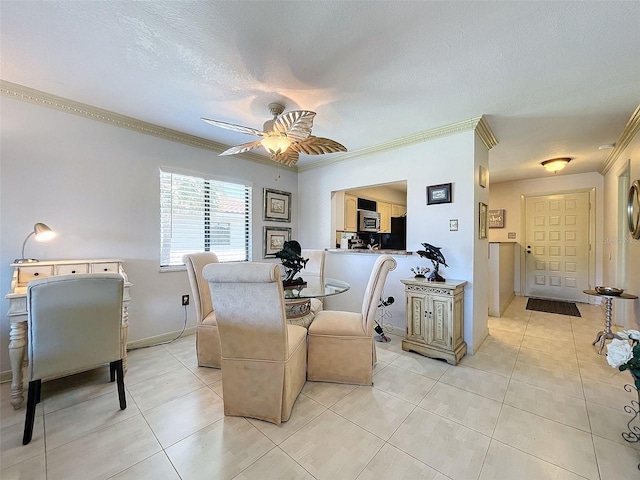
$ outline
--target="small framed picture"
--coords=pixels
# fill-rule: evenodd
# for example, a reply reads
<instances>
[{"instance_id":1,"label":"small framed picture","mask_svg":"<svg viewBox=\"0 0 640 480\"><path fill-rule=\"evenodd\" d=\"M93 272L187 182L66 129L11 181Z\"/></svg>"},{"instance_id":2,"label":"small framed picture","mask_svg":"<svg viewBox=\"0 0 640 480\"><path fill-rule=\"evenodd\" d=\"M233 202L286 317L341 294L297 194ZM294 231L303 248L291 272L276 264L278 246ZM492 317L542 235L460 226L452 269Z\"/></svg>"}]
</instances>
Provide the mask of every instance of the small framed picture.
<instances>
[{"instance_id":1,"label":"small framed picture","mask_svg":"<svg viewBox=\"0 0 640 480\"><path fill-rule=\"evenodd\" d=\"M504 228L505 214L505 209L499 209L497 210L489 210L488 224L488 228Z\"/></svg>"},{"instance_id":2,"label":"small framed picture","mask_svg":"<svg viewBox=\"0 0 640 480\"><path fill-rule=\"evenodd\" d=\"M291 193L267 188L264 188L264 205L263 220L271 221L290 222L291 220Z\"/></svg>"},{"instance_id":3,"label":"small framed picture","mask_svg":"<svg viewBox=\"0 0 640 480\"><path fill-rule=\"evenodd\" d=\"M263 258L275 258L275 254L283 248L285 242L291 240L291 228L285 227L279 227L265 226L264 229L263 254Z\"/></svg>"},{"instance_id":4,"label":"small framed picture","mask_svg":"<svg viewBox=\"0 0 640 480\"><path fill-rule=\"evenodd\" d=\"M450 183L437 185L427 186L427 205L435 204L448 203L452 202L451 188L452 184Z\"/></svg>"},{"instance_id":5,"label":"small framed picture","mask_svg":"<svg viewBox=\"0 0 640 480\"><path fill-rule=\"evenodd\" d=\"M479 239L487 239L487 226L488 208L487 204L480 202L479 205Z\"/></svg>"},{"instance_id":6,"label":"small framed picture","mask_svg":"<svg viewBox=\"0 0 640 480\"><path fill-rule=\"evenodd\" d=\"M480 164L479 169L479 186L485 188L487 187L488 172L486 168Z\"/></svg>"}]
</instances>

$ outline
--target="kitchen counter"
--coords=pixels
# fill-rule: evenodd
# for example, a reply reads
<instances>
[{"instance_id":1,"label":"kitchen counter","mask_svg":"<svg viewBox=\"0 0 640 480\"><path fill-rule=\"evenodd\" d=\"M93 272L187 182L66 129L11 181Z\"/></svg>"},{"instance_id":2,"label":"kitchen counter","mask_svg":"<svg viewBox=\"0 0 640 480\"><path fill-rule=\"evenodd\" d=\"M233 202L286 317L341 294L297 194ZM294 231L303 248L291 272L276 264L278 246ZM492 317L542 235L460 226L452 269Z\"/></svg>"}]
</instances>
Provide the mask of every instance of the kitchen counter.
<instances>
[{"instance_id":1,"label":"kitchen counter","mask_svg":"<svg viewBox=\"0 0 640 480\"><path fill-rule=\"evenodd\" d=\"M343 249L335 248L333 249L326 249L326 251L330 253L353 254L380 254L411 256L414 252L403 250L381 249L377 250L363 249Z\"/></svg>"}]
</instances>

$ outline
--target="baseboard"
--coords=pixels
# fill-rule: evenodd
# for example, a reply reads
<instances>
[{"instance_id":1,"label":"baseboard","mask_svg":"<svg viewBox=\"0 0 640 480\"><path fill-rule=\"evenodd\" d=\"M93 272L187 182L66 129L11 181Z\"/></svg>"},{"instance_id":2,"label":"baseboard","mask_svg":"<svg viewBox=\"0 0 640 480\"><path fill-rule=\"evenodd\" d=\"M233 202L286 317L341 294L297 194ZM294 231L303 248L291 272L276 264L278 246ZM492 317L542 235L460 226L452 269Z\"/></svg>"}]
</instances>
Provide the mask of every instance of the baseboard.
<instances>
[{"instance_id":1,"label":"baseboard","mask_svg":"<svg viewBox=\"0 0 640 480\"><path fill-rule=\"evenodd\" d=\"M152 346L160 343L167 342L177 337L180 333L180 331L174 331L176 332L171 332L130 342L127 343L127 350L138 348ZM10 369L6 371L0 372L0 383L6 383L12 381L12 373ZM189 327L183 332L182 337L196 334L196 327Z\"/></svg>"},{"instance_id":2,"label":"baseboard","mask_svg":"<svg viewBox=\"0 0 640 480\"><path fill-rule=\"evenodd\" d=\"M153 346L154 345L172 340L177 337L180 333L180 331L174 331L176 332L171 332L130 342L127 343L127 349L129 350L137 348ZM182 335L182 337L196 334L196 327L191 327L186 329Z\"/></svg>"},{"instance_id":3,"label":"baseboard","mask_svg":"<svg viewBox=\"0 0 640 480\"><path fill-rule=\"evenodd\" d=\"M12 374L11 370L6 371L0 372L0 383L6 383L11 381L12 379Z\"/></svg>"}]
</instances>

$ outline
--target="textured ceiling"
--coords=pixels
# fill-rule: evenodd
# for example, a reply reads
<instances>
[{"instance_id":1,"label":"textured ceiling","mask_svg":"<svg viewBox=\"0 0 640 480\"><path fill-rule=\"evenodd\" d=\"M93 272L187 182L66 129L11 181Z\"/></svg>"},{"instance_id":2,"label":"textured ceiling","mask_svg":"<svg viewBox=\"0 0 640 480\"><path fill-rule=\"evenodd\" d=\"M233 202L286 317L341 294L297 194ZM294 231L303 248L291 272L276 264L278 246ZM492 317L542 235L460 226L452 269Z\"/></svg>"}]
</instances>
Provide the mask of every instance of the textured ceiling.
<instances>
[{"instance_id":1,"label":"textured ceiling","mask_svg":"<svg viewBox=\"0 0 640 480\"><path fill-rule=\"evenodd\" d=\"M500 143L489 152L492 182L546 176L538 162L557 155L575 158L561 175L599 170L610 152L597 149L600 144L614 143L640 101L640 2L243 2L0 1L0 76L5 80L229 145L252 141L254 137L217 128L200 121L201 116L257 128L270 117L266 105L281 100L288 110L301 108L317 111L313 134L335 139L352 151L483 115ZM319 158L302 155L300 164Z\"/></svg>"}]
</instances>

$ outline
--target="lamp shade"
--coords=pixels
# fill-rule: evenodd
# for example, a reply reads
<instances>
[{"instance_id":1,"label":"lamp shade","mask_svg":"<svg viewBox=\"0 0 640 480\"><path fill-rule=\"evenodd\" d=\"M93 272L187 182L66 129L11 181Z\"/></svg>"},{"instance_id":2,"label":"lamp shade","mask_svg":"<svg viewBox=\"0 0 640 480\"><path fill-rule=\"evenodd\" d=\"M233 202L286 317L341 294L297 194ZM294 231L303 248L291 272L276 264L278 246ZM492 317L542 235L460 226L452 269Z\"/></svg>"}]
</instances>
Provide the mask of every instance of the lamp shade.
<instances>
[{"instance_id":1,"label":"lamp shade","mask_svg":"<svg viewBox=\"0 0 640 480\"><path fill-rule=\"evenodd\" d=\"M34 236L35 240L41 242L45 242L50 240L56 236L56 234L50 227L43 223L36 223L34 226Z\"/></svg>"},{"instance_id":2,"label":"lamp shade","mask_svg":"<svg viewBox=\"0 0 640 480\"><path fill-rule=\"evenodd\" d=\"M50 240L56 236L56 234L50 227L43 223L35 223L33 231L28 234L23 243L22 250L22 257L14 261L14 263L31 263L38 262L38 259L29 258L25 258L25 247L30 237L34 236L35 240L41 242L45 242Z\"/></svg>"},{"instance_id":3,"label":"lamp shade","mask_svg":"<svg viewBox=\"0 0 640 480\"><path fill-rule=\"evenodd\" d=\"M556 172L563 169L572 159L568 157L561 157L559 158L555 158L543 161L541 165L545 167L545 169L551 172Z\"/></svg>"},{"instance_id":4,"label":"lamp shade","mask_svg":"<svg viewBox=\"0 0 640 480\"><path fill-rule=\"evenodd\" d=\"M268 133L270 134L265 135L261 141L262 146L271 154L274 155L280 154L287 150L291 143L291 141L285 136L278 134Z\"/></svg>"}]
</instances>

